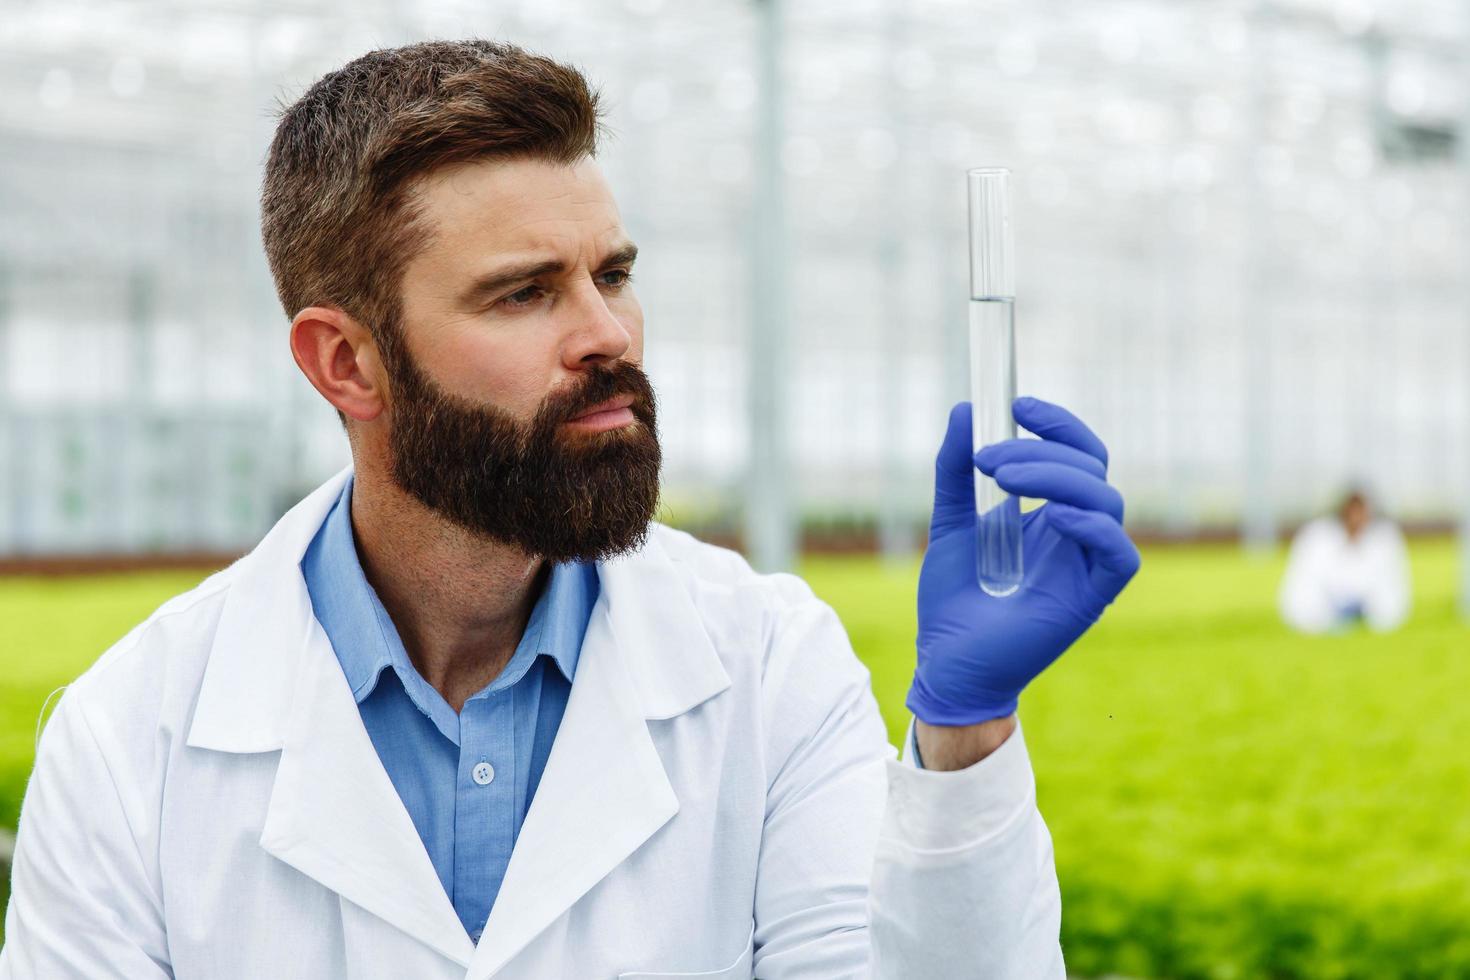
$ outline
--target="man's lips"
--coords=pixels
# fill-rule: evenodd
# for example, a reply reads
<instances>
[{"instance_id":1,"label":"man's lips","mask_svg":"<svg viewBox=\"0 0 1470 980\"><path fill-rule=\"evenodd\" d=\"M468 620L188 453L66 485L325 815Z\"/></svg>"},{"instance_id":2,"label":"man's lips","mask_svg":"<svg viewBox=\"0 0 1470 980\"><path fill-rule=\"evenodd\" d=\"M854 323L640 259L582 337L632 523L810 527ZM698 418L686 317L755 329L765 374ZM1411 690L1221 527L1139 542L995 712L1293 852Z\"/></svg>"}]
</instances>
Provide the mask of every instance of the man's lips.
<instances>
[{"instance_id":1,"label":"man's lips","mask_svg":"<svg viewBox=\"0 0 1470 980\"><path fill-rule=\"evenodd\" d=\"M634 395L619 395L591 408L586 412L570 420L570 424L599 430L612 428L627 424L635 420L630 408L634 400Z\"/></svg>"}]
</instances>

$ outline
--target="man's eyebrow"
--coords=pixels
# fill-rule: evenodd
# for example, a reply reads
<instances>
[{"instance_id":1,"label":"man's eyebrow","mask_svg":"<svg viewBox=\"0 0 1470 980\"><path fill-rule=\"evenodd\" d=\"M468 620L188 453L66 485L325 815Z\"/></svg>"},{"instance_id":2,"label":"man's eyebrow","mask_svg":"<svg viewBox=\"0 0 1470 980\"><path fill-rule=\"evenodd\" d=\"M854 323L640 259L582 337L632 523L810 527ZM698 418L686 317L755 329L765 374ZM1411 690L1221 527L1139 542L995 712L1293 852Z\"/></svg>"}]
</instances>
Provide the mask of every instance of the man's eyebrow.
<instances>
[{"instance_id":1,"label":"man's eyebrow","mask_svg":"<svg viewBox=\"0 0 1470 980\"><path fill-rule=\"evenodd\" d=\"M633 242L626 242L618 246L603 259L598 268L603 269L617 265L631 265L635 262L638 255L638 247Z\"/></svg>"},{"instance_id":2,"label":"man's eyebrow","mask_svg":"<svg viewBox=\"0 0 1470 980\"><path fill-rule=\"evenodd\" d=\"M490 298L496 293L519 282L564 271L566 265L558 260L521 263L488 273L476 279L463 293L461 300L465 305L472 306ZM597 268L604 269L614 266L633 264L638 254L638 247L630 241L617 246L602 259Z\"/></svg>"}]
</instances>

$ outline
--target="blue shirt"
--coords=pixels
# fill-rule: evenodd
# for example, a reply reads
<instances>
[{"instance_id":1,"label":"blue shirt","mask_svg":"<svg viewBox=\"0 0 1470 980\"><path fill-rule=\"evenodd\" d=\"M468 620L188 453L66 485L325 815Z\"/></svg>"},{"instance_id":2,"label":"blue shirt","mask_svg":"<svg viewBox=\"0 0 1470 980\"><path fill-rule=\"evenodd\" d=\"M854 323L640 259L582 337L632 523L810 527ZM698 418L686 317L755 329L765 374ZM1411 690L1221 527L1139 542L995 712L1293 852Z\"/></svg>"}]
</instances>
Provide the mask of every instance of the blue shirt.
<instances>
[{"instance_id":1,"label":"blue shirt","mask_svg":"<svg viewBox=\"0 0 1470 980\"><path fill-rule=\"evenodd\" d=\"M542 774L569 695L584 634L600 586L592 563L554 564L513 657L493 682L467 700L458 714L415 669L388 614L362 570L356 549L350 514L351 477L303 557L301 565L314 610L337 655L377 754L411 817L440 880L469 936L477 944L502 882L515 841Z\"/></svg>"}]
</instances>

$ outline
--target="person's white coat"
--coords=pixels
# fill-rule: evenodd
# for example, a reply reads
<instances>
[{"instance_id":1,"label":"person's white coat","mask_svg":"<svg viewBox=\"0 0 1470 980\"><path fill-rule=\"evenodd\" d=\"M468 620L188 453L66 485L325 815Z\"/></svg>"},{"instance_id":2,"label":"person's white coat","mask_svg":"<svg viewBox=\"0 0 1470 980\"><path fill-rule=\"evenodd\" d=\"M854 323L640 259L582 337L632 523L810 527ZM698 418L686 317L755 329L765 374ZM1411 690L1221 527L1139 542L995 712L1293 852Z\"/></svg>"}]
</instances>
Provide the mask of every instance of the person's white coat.
<instances>
[{"instance_id":1,"label":"person's white coat","mask_svg":"<svg viewBox=\"0 0 1470 980\"><path fill-rule=\"evenodd\" d=\"M1364 622L1373 630L1388 631L1400 627L1409 614L1411 593L1407 551L1402 534L1394 523L1380 519L1369 522L1355 538L1350 538L1340 518L1324 516L1306 523L1293 539L1279 594L1280 611L1287 624L1300 632L1325 633L1344 625L1343 610L1353 607L1360 609Z\"/></svg>"},{"instance_id":2,"label":"person's white coat","mask_svg":"<svg viewBox=\"0 0 1470 980\"><path fill-rule=\"evenodd\" d=\"M157 610L66 691L46 726L20 818L0 977L260 980L706 977L1061 978L1060 903L1051 850L1019 729L996 753L961 773L927 772L894 759L864 669L833 612L792 575L756 575L738 556L659 525L639 553L600 565L601 593L591 618L566 713L480 944L470 942L368 737L339 665L312 609L297 563L345 480L345 471L296 506L249 556Z\"/></svg>"}]
</instances>

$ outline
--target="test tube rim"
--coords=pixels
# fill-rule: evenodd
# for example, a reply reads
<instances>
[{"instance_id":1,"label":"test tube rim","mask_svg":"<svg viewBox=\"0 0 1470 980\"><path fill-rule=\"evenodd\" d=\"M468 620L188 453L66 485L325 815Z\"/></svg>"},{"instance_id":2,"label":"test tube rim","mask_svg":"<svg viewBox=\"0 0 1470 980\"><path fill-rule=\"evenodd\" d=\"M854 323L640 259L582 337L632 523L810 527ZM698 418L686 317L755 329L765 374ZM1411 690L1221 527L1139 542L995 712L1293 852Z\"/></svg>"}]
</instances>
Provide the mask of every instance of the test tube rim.
<instances>
[{"instance_id":1,"label":"test tube rim","mask_svg":"<svg viewBox=\"0 0 1470 980\"><path fill-rule=\"evenodd\" d=\"M991 301L1014 302L1016 294L1013 263L1014 244L1010 210L1011 204L1010 168L998 166L967 167L966 174L970 220L969 248L970 256L970 301ZM987 245L974 235L975 208L988 194L997 191L1001 196L1000 216L1003 229L1000 247L1005 256L1003 267L999 270L1000 288L977 289L977 250ZM990 277L984 277L988 286Z\"/></svg>"}]
</instances>

